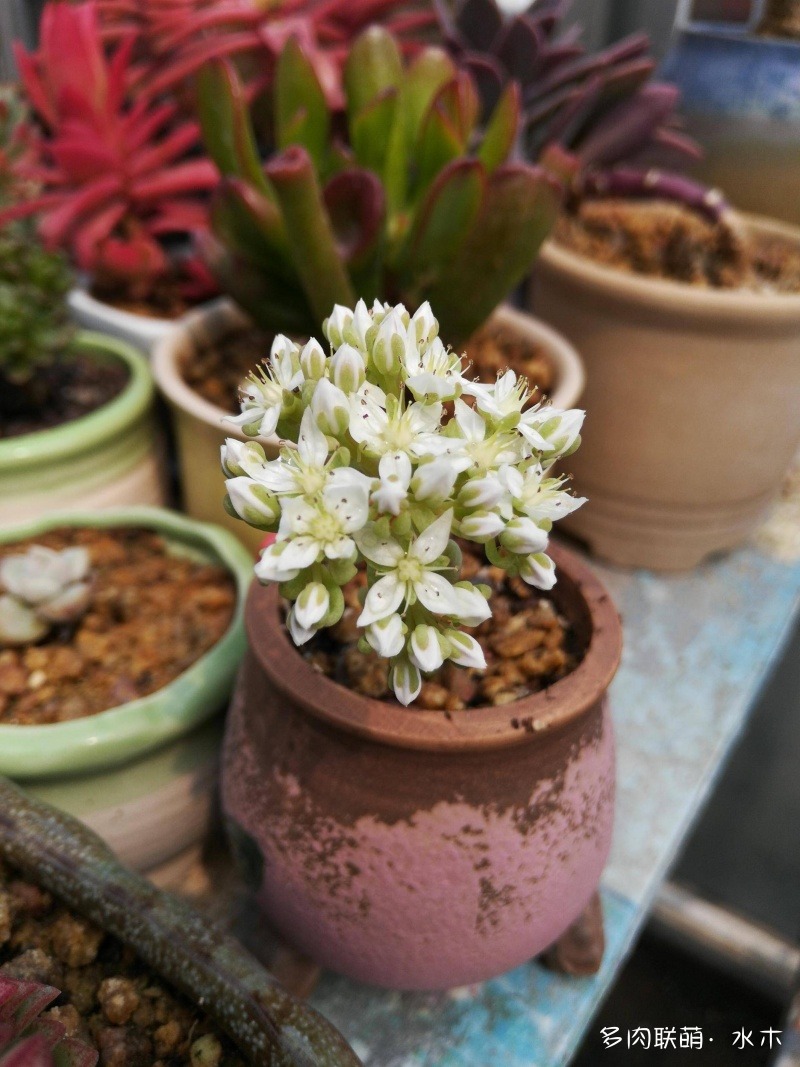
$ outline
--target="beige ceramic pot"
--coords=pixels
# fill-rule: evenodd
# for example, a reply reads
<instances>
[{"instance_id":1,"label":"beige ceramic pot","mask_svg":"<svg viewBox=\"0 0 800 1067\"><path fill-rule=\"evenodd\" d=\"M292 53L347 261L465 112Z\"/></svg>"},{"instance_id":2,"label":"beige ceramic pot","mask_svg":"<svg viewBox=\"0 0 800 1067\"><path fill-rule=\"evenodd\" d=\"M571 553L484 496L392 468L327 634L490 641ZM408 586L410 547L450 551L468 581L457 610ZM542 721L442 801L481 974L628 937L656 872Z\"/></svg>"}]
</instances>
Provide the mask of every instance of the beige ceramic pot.
<instances>
[{"instance_id":1,"label":"beige ceramic pot","mask_svg":"<svg viewBox=\"0 0 800 1067\"><path fill-rule=\"evenodd\" d=\"M268 920L294 947L321 965L361 981L398 989L441 989L478 982L511 969L546 949L581 914L597 885L610 846L614 803L614 751L606 694L619 662L622 635L618 614L605 589L580 558L554 544L558 581L552 593L560 610L573 622L584 656L574 671L538 694L501 706L450 712L405 708L358 694L319 673L293 646L283 626L278 588L252 585L246 608L248 648L227 723L222 782L223 807L239 861Z\"/></svg>"},{"instance_id":2,"label":"beige ceramic pot","mask_svg":"<svg viewBox=\"0 0 800 1067\"><path fill-rule=\"evenodd\" d=\"M713 553L733 548L750 534L777 493L800 439L800 296L697 288L609 269L550 242L542 250L534 282L534 305L539 315L570 339L582 355L588 371L583 404L588 413L579 451L569 459L576 492L589 497L589 503L562 523L602 557L616 563L665 570L689 569ZM750 216L753 232L800 242L800 229Z\"/></svg>"},{"instance_id":3,"label":"beige ceramic pot","mask_svg":"<svg viewBox=\"0 0 800 1067\"><path fill-rule=\"evenodd\" d=\"M224 342L225 338L248 327L250 321L233 304L222 301L185 317L178 327L156 345L153 355L153 371L158 387L173 410L184 510L195 519L218 523L230 530L255 553L264 539L263 533L228 515L221 506L226 490L219 459L220 447L227 436L246 440L237 426L222 421L228 413L200 396L183 381L181 370L198 346ZM495 312L494 321L510 330L516 330L545 350L556 371L556 385L550 398L556 408L574 407L583 391L584 379L583 366L573 347L553 330L531 316L502 306ZM269 453L277 450L277 439L262 442Z\"/></svg>"}]
</instances>

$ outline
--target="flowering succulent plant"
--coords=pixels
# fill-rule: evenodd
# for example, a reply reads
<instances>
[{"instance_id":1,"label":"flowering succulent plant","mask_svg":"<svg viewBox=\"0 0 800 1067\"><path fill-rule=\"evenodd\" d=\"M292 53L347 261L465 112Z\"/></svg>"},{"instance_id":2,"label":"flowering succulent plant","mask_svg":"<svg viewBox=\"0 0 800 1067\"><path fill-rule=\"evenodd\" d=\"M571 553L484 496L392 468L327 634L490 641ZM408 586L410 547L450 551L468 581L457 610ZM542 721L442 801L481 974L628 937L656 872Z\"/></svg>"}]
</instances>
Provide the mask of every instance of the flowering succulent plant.
<instances>
[{"instance_id":1,"label":"flowering succulent plant","mask_svg":"<svg viewBox=\"0 0 800 1067\"><path fill-rule=\"evenodd\" d=\"M563 20L569 6L568 0L535 0L525 9L507 17L495 0L435 0L440 30L453 56L476 77L485 111L490 111L511 79L520 84L522 105L520 149L526 158L550 164L563 177L571 178L576 192L620 196L659 196L682 201L688 189L681 181L651 169L653 158L670 161L698 155L698 146L682 133L676 110L680 94L674 86L651 79L655 67L647 35L640 32L591 55L579 41L580 27L565 28ZM617 181L617 167L625 168Z\"/></svg>"},{"instance_id":2,"label":"flowering succulent plant","mask_svg":"<svg viewBox=\"0 0 800 1067\"><path fill-rule=\"evenodd\" d=\"M57 551L40 545L33 545L26 552L5 557L0 563L0 646L22 645L32 643L44 637L55 625L74 622L84 614L89 605L91 593L90 556L85 548L77 547Z\"/></svg>"},{"instance_id":3,"label":"flowering succulent plant","mask_svg":"<svg viewBox=\"0 0 800 1067\"><path fill-rule=\"evenodd\" d=\"M274 91L274 147L263 169L258 158L246 95L233 67L219 61L205 70L200 83L200 112L206 144L224 176L212 208L213 243L208 258L221 284L267 329L309 335L317 331L333 303L351 307L357 298L401 301L412 307L427 299L437 307L444 335L451 344L466 340L528 271L558 212L559 188L540 168L509 160L518 125L518 90L510 84L480 137L477 132L478 100L473 80L438 48L424 49L405 67L395 37L375 26L359 37L349 53L344 73L347 102L346 137L343 141L314 68L297 40L290 40L278 58Z\"/></svg>"},{"instance_id":4,"label":"flowering succulent plant","mask_svg":"<svg viewBox=\"0 0 800 1067\"><path fill-rule=\"evenodd\" d=\"M403 305L357 303L354 311L337 305L323 326L330 352L314 339L302 346L283 336L276 337L269 359L242 387L242 413L233 420L250 436L277 433L285 441L277 459L269 460L258 442L229 439L221 451L229 511L257 528L277 533L274 543L264 549L255 570L260 581L277 583L291 604L286 625L298 646L341 618L344 608L343 587L363 564L367 575L367 590L358 622L365 645L391 661L391 683L398 700L407 706L420 693L422 674L436 670L446 659L463 666L486 667L479 643L459 627L477 625L491 616L488 589L460 580L460 552L454 537L481 544L491 562L536 588L551 589L556 577L546 548L552 523L584 503L566 490L564 479L548 474L553 463L577 449L584 412L532 403L527 383L508 370L493 384L476 383L464 376L461 360L439 337L439 325L426 302L411 317Z\"/></svg>"},{"instance_id":5,"label":"flowering succulent plant","mask_svg":"<svg viewBox=\"0 0 800 1067\"><path fill-rule=\"evenodd\" d=\"M0 973L0 1067L95 1067L99 1054L77 1039L67 1037L64 1026L54 1018L42 1017L42 1013L60 994L55 988L37 983L19 980Z\"/></svg>"},{"instance_id":6,"label":"flowering succulent plant","mask_svg":"<svg viewBox=\"0 0 800 1067\"><path fill-rule=\"evenodd\" d=\"M215 167L206 159L192 158L200 133L195 123L176 120L176 102L147 103L125 92L133 40L122 42L108 59L104 53L94 3L69 3L59 0L46 5L42 18L40 50L30 55L18 46L16 56L25 93L39 124L33 143L34 157L16 168L19 175L41 184L41 194L0 214L0 222L36 214L42 239L48 246L64 249L78 267L91 273L104 289L117 290L135 300L147 299L175 275L188 299L207 291L210 279L195 258L177 264L167 251L165 238L185 237L207 225L206 193L219 181Z\"/></svg>"}]
</instances>

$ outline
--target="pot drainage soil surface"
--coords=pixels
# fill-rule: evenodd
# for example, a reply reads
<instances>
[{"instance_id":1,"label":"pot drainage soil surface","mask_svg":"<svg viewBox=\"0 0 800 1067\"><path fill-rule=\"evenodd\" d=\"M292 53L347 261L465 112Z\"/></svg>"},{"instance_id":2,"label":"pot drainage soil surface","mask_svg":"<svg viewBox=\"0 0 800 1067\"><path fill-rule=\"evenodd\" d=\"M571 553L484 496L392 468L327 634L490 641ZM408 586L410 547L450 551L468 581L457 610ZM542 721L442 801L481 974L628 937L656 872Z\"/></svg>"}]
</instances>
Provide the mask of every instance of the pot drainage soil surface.
<instances>
[{"instance_id":1,"label":"pot drainage soil surface","mask_svg":"<svg viewBox=\"0 0 800 1067\"><path fill-rule=\"evenodd\" d=\"M724 221L715 223L679 205L656 201L633 202L613 199L588 199L561 217L556 229L556 239L563 246L600 264L629 272L691 284L700 287L725 289L742 288L763 293L800 293L800 247L785 239L763 236L754 241Z\"/></svg>"},{"instance_id":2,"label":"pot drainage soil surface","mask_svg":"<svg viewBox=\"0 0 800 1067\"><path fill-rule=\"evenodd\" d=\"M203 344L197 344L191 356L180 369L184 381L202 398L232 414L239 412L239 387L245 379L269 353L273 339L256 329L231 331L228 336ZM554 384L554 370L545 350L513 329L500 325L490 324L477 332L465 349L465 363L471 366L470 376L493 382L499 373L511 367L518 373L527 377L532 387L537 387L543 393L551 392Z\"/></svg>"},{"instance_id":3,"label":"pot drainage soil surface","mask_svg":"<svg viewBox=\"0 0 800 1067\"><path fill-rule=\"evenodd\" d=\"M544 689L575 669L583 654L571 623L560 614L552 600L539 594L519 578L508 578L504 571L485 562L482 558L463 546L462 578L492 586L492 617L476 628L463 627L481 643L488 664L485 672L448 663L425 679L419 696L408 712L413 715L414 708L450 712L490 705L497 706L517 701ZM393 701L388 684L388 662L373 652L361 652L357 646L359 633L355 623L362 609L359 595L367 579L360 573L345 589L345 614L336 626L315 636L301 651L304 656L319 672L368 697Z\"/></svg>"},{"instance_id":4,"label":"pot drainage soil surface","mask_svg":"<svg viewBox=\"0 0 800 1067\"><path fill-rule=\"evenodd\" d=\"M100 409L121 393L129 379L129 371L123 364L115 361L100 361L80 353L56 362L52 365L37 370L35 380L27 386L0 384L3 394L0 410L0 439L15 437L60 426Z\"/></svg>"}]
</instances>

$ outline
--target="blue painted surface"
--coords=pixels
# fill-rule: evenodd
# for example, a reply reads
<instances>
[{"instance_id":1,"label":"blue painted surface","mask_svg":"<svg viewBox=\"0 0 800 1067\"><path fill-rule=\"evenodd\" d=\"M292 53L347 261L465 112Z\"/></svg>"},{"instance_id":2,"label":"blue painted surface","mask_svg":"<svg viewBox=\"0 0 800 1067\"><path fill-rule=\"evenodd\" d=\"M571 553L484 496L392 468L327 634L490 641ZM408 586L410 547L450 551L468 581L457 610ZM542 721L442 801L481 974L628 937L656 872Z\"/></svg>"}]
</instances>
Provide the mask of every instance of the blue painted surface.
<instances>
[{"instance_id":1,"label":"blue painted surface","mask_svg":"<svg viewBox=\"0 0 800 1067\"><path fill-rule=\"evenodd\" d=\"M659 77L678 85L682 92L681 109L683 113L744 118L755 118L784 121L800 121L800 43L755 37L739 37L719 32L686 30L678 35L659 72Z\"/></svg>"},{"instance_id":2,"label":"blue painted surface","mask_svg":"<svg viewBox=\"0 0 800 1067\"><path fill-rule=\"evenodd\" d=\"M618 804L614 846L603 884L607 949L601 974L589 980L566 979L533 964L472 989L439 994L395 994L369 988L326 974L311 1001L341 1029L368 1067L556 1067L569 1062L645 919L649 904L742 729L800 608L800 563L779 563L750 547L686 576L663 577L596 567L614 595L625 622L626 650L611 694L618 747Z\"/></svg>"}]
</instances>

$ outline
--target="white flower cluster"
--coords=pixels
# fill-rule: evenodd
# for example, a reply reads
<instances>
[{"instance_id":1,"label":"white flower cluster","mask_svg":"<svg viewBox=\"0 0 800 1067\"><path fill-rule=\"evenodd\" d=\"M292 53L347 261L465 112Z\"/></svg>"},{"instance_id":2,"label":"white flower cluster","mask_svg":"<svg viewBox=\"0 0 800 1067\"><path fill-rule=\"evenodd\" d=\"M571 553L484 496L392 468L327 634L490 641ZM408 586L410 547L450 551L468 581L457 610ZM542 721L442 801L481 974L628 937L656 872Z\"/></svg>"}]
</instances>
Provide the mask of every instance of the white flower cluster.
<instances>
[{"instance_id":1,"label":"white flower cluster","mask_svg":"<svg viewBox=\"0 0 800 1067\"><path fill-rule=\"evenodd\" d=\"M277 336L269 359L242 387L242 414L235 419L247 436L278 434L283 441L278 459L268 460L260 444L229 439L221 450L230 512L261 530L277 532L276 541L264 550L255 569L260 581L280 583L281 592L292 604L287 624L297 645L340 620L345 606L341 587L355 575L359 563L366 567L367 589L358 625L363 628L363 641L392 662L391 681L397 699L407 706L420 693L422 674L436 670L446 660L479 669L486 665L479 643L458 627L475 627L490 616L489 589L460 580L460 554L454 536L484 545L489 560L534 586L548 590L555 582L554 567L546 552L552 523L584 503L567 493L561 478L547 477L550 466L577 448L584 412L531 404L527 382L508 370L491 385L466 379L460 359L438 338L438 324L427 302L411 317L404 307L376 303L371 310L360 300L354 311L337 305L324 327L331 354L313 339L303 346Z\"/></svg>"}]
</instances>

